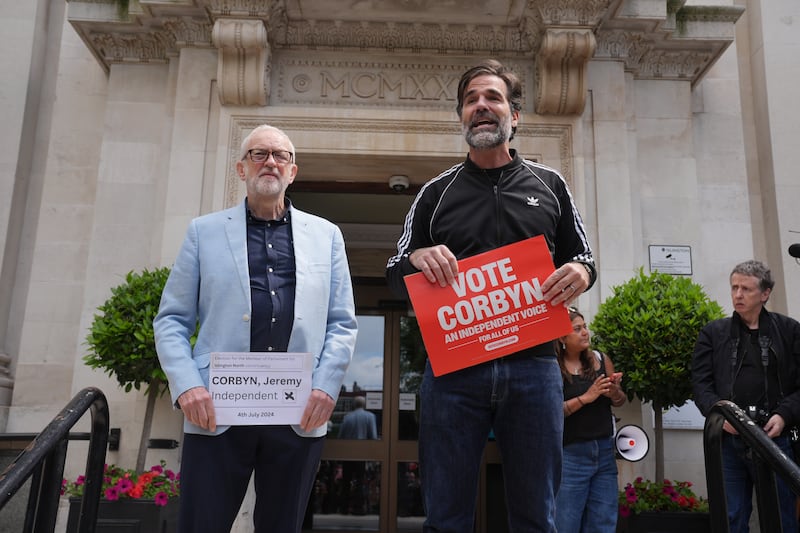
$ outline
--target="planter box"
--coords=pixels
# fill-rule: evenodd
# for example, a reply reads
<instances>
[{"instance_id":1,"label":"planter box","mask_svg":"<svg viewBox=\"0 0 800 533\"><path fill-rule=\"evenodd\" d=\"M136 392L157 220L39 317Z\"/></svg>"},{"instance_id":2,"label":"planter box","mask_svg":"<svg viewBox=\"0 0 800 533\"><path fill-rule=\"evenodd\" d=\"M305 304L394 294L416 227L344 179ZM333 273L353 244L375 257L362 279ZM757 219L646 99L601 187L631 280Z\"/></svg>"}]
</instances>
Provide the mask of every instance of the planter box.
<instances>
[{"instance_id":1,"label":"planter box","mask_svg":"<svg viewBox=\"0 0 800 533\"><path fill-rule=\"evenodd\" d=\"M115 501L101 500L99 506L95 533L174 533L177 529L177 524L179 501L173 497L166 506L157 506L152 499L144 499L138 500L126 499ZM80 499L70 498L69 510L66 533L73 533L77 532L79 514L80 510Z\"/></svg>"},{"instance_id":2,"label":"planter box","mask_svg":"<svg viewBox=\"0 0 800 533\"><path fill-rule=\"evenodd\" d=\"M710 513L688 512L644 512L637 514L633 514L627 517L618 516L617 533L711 533Z\"/></svg>"}]
</instances>

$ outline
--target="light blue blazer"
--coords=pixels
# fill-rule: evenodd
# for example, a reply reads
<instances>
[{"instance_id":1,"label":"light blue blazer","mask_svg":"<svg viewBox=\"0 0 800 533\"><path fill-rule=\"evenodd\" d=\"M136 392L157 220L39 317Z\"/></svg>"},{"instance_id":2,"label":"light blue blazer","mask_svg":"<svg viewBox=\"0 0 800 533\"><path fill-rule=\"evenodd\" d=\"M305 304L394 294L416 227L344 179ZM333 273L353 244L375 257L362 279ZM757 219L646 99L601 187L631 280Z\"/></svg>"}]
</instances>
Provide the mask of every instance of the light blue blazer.
<instances>
[{"instance_id":1,"label":"light blue blazer","mask_svg":"<svg viewBox=\"0 0 800 533\"><path fill-rule=\"evenodd\" d=\"M188 389L199 386L208 387L210 356L212 352L250 352L251 299L247 246L246 209L243 201L239 206L196 218L190 224L162 295L159 311L153 323L158 357L167 376L173 404L177 406L177 398ZM315 356L315 364L312 376L312 388L322 390L336 400L355 347L357 328L352 286L343 237L338 227L327 220L290 207L296 266L294 318L288 348L288 352L309 352ZM303 432L299 426L292 426L299 435L313 437L324 436L328 428L324 425L310 432ZM184 432L209 435L213 433L185 421ZM198 321L200 326L194 350L189 341ZM215 435L225 431L229 426L217 426Z\"/></svg>"}]
</instances>

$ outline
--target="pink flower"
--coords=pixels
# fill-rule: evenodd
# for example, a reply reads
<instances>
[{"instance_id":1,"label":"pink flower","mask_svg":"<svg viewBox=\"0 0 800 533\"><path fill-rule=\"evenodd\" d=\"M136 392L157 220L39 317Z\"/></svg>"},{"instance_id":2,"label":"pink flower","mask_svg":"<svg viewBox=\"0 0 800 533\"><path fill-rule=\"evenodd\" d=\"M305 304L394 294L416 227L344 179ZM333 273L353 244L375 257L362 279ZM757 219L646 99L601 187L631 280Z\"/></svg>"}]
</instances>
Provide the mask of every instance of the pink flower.
<instances>
[{"instance_id":1,"label":"pink flower","mask_svg":"<svg viewBox=\"0 0 800 533\"><path fill-rule=\"evenodd\" d=\"M122 499L151 499L159 506L167 505L170 499L179 497L180 491L180 474L166 469L166 463L162 460L160 465L153 466L150 471L139 473L134 470L121 468L115 465L106 465L103 473L101 491L103 497L110 502ZM62 495L69 497L82 497L87 483L84 475L79 475L73 483L62 479Z\"/></svg>"},{"instance_id":2,"label":"pink flower","mask_svg":"<svg viewBox=\"0 0 800 533\"><path fill-rule=\"evenodd\" d=\"M105 490L104 494L106 499L110 501L117 501L120 496L120 492L117 486L113 486L115 487L110 487Z\"/></svg>"},{"instance_id":3,"label":"pink flower","mask_svg":"<svg viewBox=\"0 0 800 533\"><path fill-rule=\"evenodd\" d=\"M698 498L691 489L691 483L680 481L674 482L667 479L660 482L644 480L640 476L633 483L629 483L618 493L618 500L620 516L627 516L631 514L637 514L644 511L691 511L708 512L708 501L703 498Z\"/></svg>"},{"instance_id":4,"label":"pink flower","mask_svg":"<svg viewBox=\"0 0 800 533\"><path fill-rule=\"evenodd\" d=\"M129 492L134 485L129 478L123 478L119 480L116 486L122 494Z\"/></svg>"},{"instance_id":5,"label":"pink flower","mask_svg":"<svg viewBox=\"0 0 800 533\"><path fill-rule=\"evenodd\" d=\"M168 495L164 492L160 492L155 495L154 500L155 500L155 504L159 506L166 506L169 500Z\"/></svg>"}]
</instances>

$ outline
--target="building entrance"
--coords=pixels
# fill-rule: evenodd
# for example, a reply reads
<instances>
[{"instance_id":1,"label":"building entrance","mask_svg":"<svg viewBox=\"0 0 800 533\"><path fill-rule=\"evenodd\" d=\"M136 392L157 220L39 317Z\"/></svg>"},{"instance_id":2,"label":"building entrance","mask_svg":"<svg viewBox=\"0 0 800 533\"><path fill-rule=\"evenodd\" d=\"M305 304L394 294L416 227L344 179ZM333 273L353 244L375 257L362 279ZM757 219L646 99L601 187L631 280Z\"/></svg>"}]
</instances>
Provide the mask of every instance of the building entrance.
<instances>
[{"instance_id":1,"label":"building entrance","mask_svg":"<svg viewBox=\"0 0 800 533\"><path fill-rule=\"evenodd\" d=\"M383 533L421 532L424 519L420 489L421 477L418 461L418 439L419 388L427 356L413 312L408 304L392 294L383 277L387 259L394 251L401 228L396 224L404 218L414 197L413 191L398 195L387 188L388 193L371 194L361 187L343 193L339 184L322 188L307 179L295 181L290 190L292 201L299 207L334 221L343 230L354 286L359 328L355 354L347 371L329 429L320 467L303 529L310 532L375 531ZM482 465L475 533L501 533L507 531L499 454L494 442L489 438ZM362 411L351 416L363 426L374 415L376 430L373 436L367 428L351 433L344 419L363 401Z\"/></svg>"},{"instance_id":2,"label":"building entrance","mask_svg":"<svg viewBox=\"0 0 800 533\"><path fill-rule=\"evenodd\" d=\"M338 402L332 418L320 468L309 506L304 531L325 532L342 531L421 532L424 515L420 487L422 473L419 468L417 445L419 422L419 389L427 355L414 316L400 303L394 301L377 308L363 308L358 311L359 335L354 356L345 378ZM498 533L506 531L500 460L495 444L490 438L483 463L475 531ZM360 425L363 431L353 432L353 425ZM376 431L372 435L370 427L374 418Z\"/></svg>"},{"instance_id":3,"label":"building entrance","mask_svg":"<svg viewBox=\"0 0 800 533\"><path fill-rule=\"evenodd\" d=\"M330 424L322 461L310 503L306 523L308 531L421 531L424 518L420 491L416 441L418 432L418 388L425 362L425 355L414 318L399 310L364 309L358 312L359 334L355 353L347 373Z\"/></svg>"}]
</instances>

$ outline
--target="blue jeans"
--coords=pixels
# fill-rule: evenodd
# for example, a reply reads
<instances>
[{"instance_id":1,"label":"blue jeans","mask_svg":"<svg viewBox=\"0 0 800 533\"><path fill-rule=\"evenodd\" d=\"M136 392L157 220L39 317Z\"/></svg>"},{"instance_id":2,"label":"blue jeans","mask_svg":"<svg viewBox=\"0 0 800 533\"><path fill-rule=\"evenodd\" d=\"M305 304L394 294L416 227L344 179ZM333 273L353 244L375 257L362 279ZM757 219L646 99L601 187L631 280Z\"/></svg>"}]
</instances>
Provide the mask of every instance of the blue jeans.
<instances>
[{"instance_id":1,"label":"blue jeans","mask_svg":"<svg viewBox=\"0 0 800 533\"><path fill-rule=\"evenodd\" d=\"M424 532L466 533L473 531L480 463L489 433L493 430L502 458L509 531L555 533L555 498L561 474L563 421L562 377L554 356L509 356L437 377L433 376L429 362L426 367L421 388L421 414L419 444L423 498L427 517L423 527Z\"/></svg>"},{"instance_id":2,"label":"blue jeans","mask_svg":"<svg viewBox=\"0 0 800 533\"><path fill-rule=\"evenodd\" d=\"M618 513L618 491L617 468L613 438L608 438L572 443L564 447L561 485L556 500L556 524L558 533L615 533Z\"/></svg>"},{"instance_id":3,"label":"blue jeans","mask_svg":"<svg viewBox=\"0 0 800 533\"><path fill-rule=\"evenodd\" d=\"M749 522L752 510L753 488L755 477L755 466L752 459L748 456L746 447L741 438L725 433L722 441L723 471L727 502L730 533L749 533ZM794 494L781 477L776 474L778 498L778 503L781 515L781 522L784 533L794 533L798 531L798 523L795 515L796 509L796 498ZM794 457L788 436L781 436L772 440L790 458Z\"/></svg>"}]
</instances>

